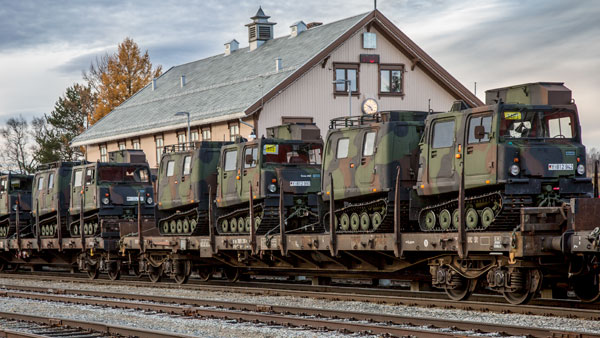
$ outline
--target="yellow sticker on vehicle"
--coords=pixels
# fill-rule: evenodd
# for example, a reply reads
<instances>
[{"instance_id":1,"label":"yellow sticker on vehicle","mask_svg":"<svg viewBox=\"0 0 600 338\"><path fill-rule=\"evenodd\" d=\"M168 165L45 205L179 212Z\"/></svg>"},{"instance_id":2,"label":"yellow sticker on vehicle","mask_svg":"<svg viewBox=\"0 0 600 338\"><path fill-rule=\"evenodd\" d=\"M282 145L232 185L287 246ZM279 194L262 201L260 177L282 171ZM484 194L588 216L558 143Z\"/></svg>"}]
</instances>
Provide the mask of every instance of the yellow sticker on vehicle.
<instances>
[{"instance_id":1,"label":"yellow sticker on vehicle","mask_svg":"<svg viewBox=\"0 0 600 338\"><path fill-rule=\"evenodd\" d=\"M277 154L278 152L278 146L276 145L266 144L264 147L264 154Z\"/></svg>"},{"instance_id":2,"label":"yellow sticker on vehicle","mask_svg":"<svg viewBox=\"0 0 600 338\"><path fill-rule=\"evenodd\" d=\"M504 112L504 118L507 120L520 120L522 119L521 114L521 112Z\"/></svg>"}]
</instances>

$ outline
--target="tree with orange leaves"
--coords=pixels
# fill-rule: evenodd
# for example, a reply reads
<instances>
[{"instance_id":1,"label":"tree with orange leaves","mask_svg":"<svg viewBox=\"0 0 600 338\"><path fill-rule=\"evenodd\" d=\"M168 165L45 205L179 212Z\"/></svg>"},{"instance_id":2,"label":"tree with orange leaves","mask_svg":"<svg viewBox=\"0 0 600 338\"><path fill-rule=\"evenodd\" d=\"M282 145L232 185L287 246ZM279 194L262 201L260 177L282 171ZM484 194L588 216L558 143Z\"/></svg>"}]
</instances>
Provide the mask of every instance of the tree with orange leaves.
<instances>
[{"instance_id":1,"label":"tree with orange leaves","mask_svg":"<svg viewBox=\"0 0 600 338\"><path fill-rule=\"evenodd\" d=\"M162 71L162 66L157 66L154 70L147 49L142 55L138 46L131 38L127 37L118 47L118 51L112 55L107 54L92 63L88 73L84 73L84 78L97 93L97 100L93 114L89 119L91 124L93 124L102 118L146 85L153 79L161 75Z\"/></svg>"}]
</instances>

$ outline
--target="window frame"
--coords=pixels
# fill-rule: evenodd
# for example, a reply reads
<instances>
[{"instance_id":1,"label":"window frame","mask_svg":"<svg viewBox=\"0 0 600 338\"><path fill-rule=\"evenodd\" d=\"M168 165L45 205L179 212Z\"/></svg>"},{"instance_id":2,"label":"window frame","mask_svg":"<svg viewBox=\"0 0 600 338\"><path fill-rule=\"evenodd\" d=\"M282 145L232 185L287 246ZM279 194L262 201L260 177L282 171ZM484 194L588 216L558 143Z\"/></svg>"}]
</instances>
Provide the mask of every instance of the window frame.
<instances>
[{"instance_id":1,"label":"window frame","mask_svg":"<svg viewBox=\"0 0 600 338\"><path fill-rule=\"evenodd\" d=\"M240 124L238 121L237 123L235 122L231 123L231 121L228 125L229 135L230 141L235 141L236 137L241 136L240 131ZM237 129L237 133L236 134L232 134L232 128L236 128Z\"/></svg>"},{"instance_id":2,"label":"window frame","mask_svg":"<svg viewBox=\"0 0 600 338\"><path fill-rule=\"evenodd\" d=\"M82 187L83 185L83 169L78 169L74 171L73 176L73 187L75 188ZM79 180L77 180L77 176L78 174L80 175L79 178Z\"/></svg>"},{"instance_id":3,"label":"window frame","mask_svg":"<svg viewBox=\"0 0 600 338\"><path fill-rule=\"evenodd\" d=\"M162 156L164 152L164 138L162 134L158 135L154 135L155 144L155 148L156 162L157 166L159 166L161 161ZM160 147L159 144L159 140L160 142Z\"/></svg>"},{"instance_id":4,"label":"window frame","mask_svg":"<svg viewBox=\"0 0 600 338\"><path fill-rule=\"evenodd\" d=\"M379 64L378 71L378 96L404 96L405 94L404 88L405 76L404 78L405 70L405 64ZM399 70L401 71L401 75L400 92L392 92L382 91L381 84L382 77L381 74L382 71L389 71L389 81L391 86L392 71Z\"/></svg>"},{"instance_id":5,"label":"window frame","mask_svg":"<svg viewBox=\"0 0 600 338\"><path fill-rule=\"evenodd\" d=\"M44 187L44 175L40 175L38 178L37 186L37 190L40 191L42 191Z\"/></svg>"},{"instance_id":6,"label":"window frame","mask_svg":"<svg viewBox=\"0 0 600 338\"><path fill-rule=\"evenodd\" d=\"M349 138L347 137L342 137L338 139L336 143L336 155L335 153L336 160L345 159L349 157ZM340 143L343 141L346 141L345 150L345 155L344 157L340 157L340 153L339 151L340 147Z\"/></svg>"},{"instance_id":7,"label":"window frame","mask_svg":"<svg viewBox=\"0 0 600 338\"><path fill-rule=\"evenodd\" d=\"M484 113L482 114L473 114L468 117L467 130L467 142L465 142L469 145L475 145L485 143L490 143L490 136L492 132L493 124L493 113ZM480 123L476 126L483 126L483 118L488 117L492 118L491 119L490 124L490 130L488 130L487 140L483 141L483 139L479 140L475 139L472 132L475 129L471 130L471 124L474 119L480 119Z\"/></svg>"},{"instance_id":8,"label":"window frame","mask_svg":"<svg viewBox=\"0 0 600 338\"><path fill-rule=\"evenodd\" d=\"M375 154L377 131L378 130L367 130L364 134L363 138L362 155L363 158L367 157L371 157ZM373 139L372 146L370 150L370 154L365 154L365 152L367 144L367 136L371 134L373 135Z\"/></svg>"},{"instance_id":9,"label":"window frame","mask_svg":"<svg viewBox=\"0 0 600 338\"><path fill-rule=\"evenodd\" d=\"M334 82L337 81L337 69L345 69L345 77L347 80L347 70L352 69L356 70L356 91L352 91L351 96L360 96L360 63L342 62L333 62L333 92L334 96L347 96L348 92L347 83L344 83L344 91L337 91L337 84Z\"/></svg>"},{"instance_id":10,"label":"window frame","mask_svg":"<svg viewBox=\"0 0 600 338\"><path fill-rule=\"evenodd\" d=\"M186 141L187 137L186 131L180 131L176 133L177 143L180 144L185 144L187 140ZM182 141L183 139L183 143Z\"/></svg>"},{"instance_id":11,"label":"window frame","mask_svg":"<svg viewBox=\"0 0 600 338\"><path fill-rule=\"evenodd\" d=\"M108 162L108 157L107 146L106 144L103 144L99 145L100 158L100 162Z\"/></svg>"},{"instance_id":12,"label":"window frame","mask_svg":"<svg viewBox=\"0 0 600 338\"><path fill-rule=\"evenodd\" d=\"M141 142L139 138L136 138L131 140L132 148L136 150L140 150L141 148ZM136 146L137 143L137 148Z\"/></svg>"},{"instance_id":13,"label":"window frame","mask_svg":"<svg viewBox=\"0 0 600 338\"><path fill-rule=\"evenodd\" d=\"M212 131L210 126L206 127L202 127L201 129L200 136L202 137L202 141L211 141L212 139ZM208 138L205 138L205 132L209 133L208 134Z\"/></svg>"},{"instance_id":14,"label":"window frame","mask_svg":"<svg viewBox=\"0 0 600 338\"><path fill-rule=\"evenodd\" d=\"M47 189L50 190L54 188L54 179L55 175L54 173L50 173L48 177Z\"/></svg>"},{"instance_id":15,"label":"window frame","mask_svg":"<svg viewBox=\"0 0 600 338\"><path fill-rule=\"evenodd\" d=\"M117 147L119 151L124 150L126 150L126 141L118 141L117 146Z\"/></svg>"},{"instance_id":16,"label":"window frame","mask_svg":"<svg viewBox=\"0 0 600 338\"><path fill-rule=\"evenodd\" d=\"M192 168L192 157L191 155L188 155L184 156L183 164L182 173L183 176L187 176L191 174ZM189 161L189 164L188 162L186 167L186 161Z\"/></svg>"},{"instance_id":17,"label":"window frame","mask_svg":"<svg viewBox=\"0 0 600 338\"><path fill-rule=\"evenodd\" d=\"M190 142L198 142L200 139L200 133L198 129L192 129L190 133Z\"/></svg>"},{"instance_id":18,"label":"window frame","mask_svg":"<svg viewBox=\"0 0 600 338\"><path fill-rule=\"evenodd\" d=\"M167 161L167 162L165 165L165 173L166 177L173 177L175 173L175 161L171 159Z\"/></svg>"},{"instance_id":19,"label":"window frame","mask_svg":"<svg viewBox=\"0 0 600 338\"><path fill-rule=\"evenodd\" d=\"M258 145L249 145L244 148L244 153L243 164L243 168L246 169L256 168L258 163ZM247 153L250 149L250 155L253 155L253 164L248 165L246 162L246 159L245 159L248 154Z\"/></svg>"},{"instance_id":20,"label":"window frame","mask_svg":"<svg viewBox=\"0 0 600 338\"><path fill-rule=\"evenodd\" d=\"M431 142L430 146L432 150L439 149L443 149L450 148L454 147L454 146L456 142L456 119L452 118L450 119L443 119L435 120L432 125L431 132ZM434 146L436 133L436 126L439 124L445 123L449 123L450 121L453 125L452 131L452 142L450 145L441 147L436 147Z\"/></svg>"},{"instance_id":21,"label":"window frame","mask_svg":"<svg viewBox=\"0 0 600 338\"><path fill-rule=\"evenodd\" d=\"M237 163L238 159L237 156L238 150L239 149L236 148L232 149L228 149L224 151L223 162L223 171L226 172L236 171L237 169ZM236 154L234 159L232 160L233 164L233 169L228 169L228 156L227 158L228 153L234 153Z\"/></svg>"}]
</instances>

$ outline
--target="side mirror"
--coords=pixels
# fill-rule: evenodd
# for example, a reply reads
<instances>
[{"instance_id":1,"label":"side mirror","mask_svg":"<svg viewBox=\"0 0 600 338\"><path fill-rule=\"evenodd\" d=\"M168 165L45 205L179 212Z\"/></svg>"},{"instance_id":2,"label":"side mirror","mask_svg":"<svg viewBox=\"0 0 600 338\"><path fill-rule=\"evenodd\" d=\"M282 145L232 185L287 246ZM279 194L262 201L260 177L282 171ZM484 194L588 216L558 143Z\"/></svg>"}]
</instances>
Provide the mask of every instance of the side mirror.
<instances>
[{"instance_id":1,"label":"side mirror","mask_svg":"<svg viewBox=\"0 0 600 338\"><path fill-rule=\"evenodd\" d=\"M247 154L245 157L245 163L249 165L253 164L254 160L253 155L251 154Z\"/></svg>"},{"instance_id":2,"label":"side mirror","mask_svg":"<svg viewBox=\"0 0 600 338\"><path fill-rule=\"evenodd\" d=\"M486 133L485 130L484 126L479 125L481 126L476 126L474 130L474 135L475 139L480 140L484 138Z\"/></svg>"}]
</instances>

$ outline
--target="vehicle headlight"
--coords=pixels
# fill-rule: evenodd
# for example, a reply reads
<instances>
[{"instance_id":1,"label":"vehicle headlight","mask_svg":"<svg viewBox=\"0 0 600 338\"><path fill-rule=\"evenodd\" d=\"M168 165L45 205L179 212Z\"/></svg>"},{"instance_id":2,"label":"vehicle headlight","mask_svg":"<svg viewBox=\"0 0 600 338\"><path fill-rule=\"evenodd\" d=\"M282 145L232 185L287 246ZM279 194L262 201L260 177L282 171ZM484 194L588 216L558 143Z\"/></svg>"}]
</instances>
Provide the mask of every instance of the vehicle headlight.
<instances>
[{"instance_id":1,"label":"vehicle headlight","mask_svg":"<svg viewBox=\"0 0 600 338\"><path fill-rule=\"evenodd\" d=\"M514 164L510 166L510 171L511 175L516 176L518 176L520 172L520 167L518 165Z\"/></svg>"},{"instance_id":2,"label":"vehicle headlight","mask_svg":"<svg viewBox=\"0 0 600 338\"><path fill-rule=\"evenodd\" d=\"M275 184L271 184L268 186L268 190L272 193L275 193L277 190L277 186Z\"/></svg>"},{"instance_id":3,"label":"vehicle headlight","mask_svg":"<svg viewBox=\"0 0 600 338\"><path fill-rule=\"evenodd\" d=\"M153 202L153 198L151 197L147 197L146 199L146 203L148 204L152 204Z\"/></svg>"},{"instance_id":4,"label":"vehicle headlight","mask_svg":"<svg viewBox=\"0 0 600 338\"><path fill-rule=\"evenodd\" d=\"M577 174L580 175L584 175L585 173L585 166L583 164L579 164L577 167Z\"/></svg>"},{"instance_id":5,"label":"vehicle headlight","mask_svg":"<svg viewBox=\"0 0 600 338\"><path fill-rule=\"evenodd\" d=\"M108 205L110 201L108 197L104 197L103 199L102 197L102 202L104 205Z\"/></svg>"},{"instance_id":6,"label":"vehicle headlight","mask_svg":"<svg viewBox=\"0 0 600 338\"><path fill-rule=\"evenodd\" d=\"M16 204L14 205L13 206L12 208L14 212L15 211L17 210L17 205Z\"/></svg>"}]
</instances>

